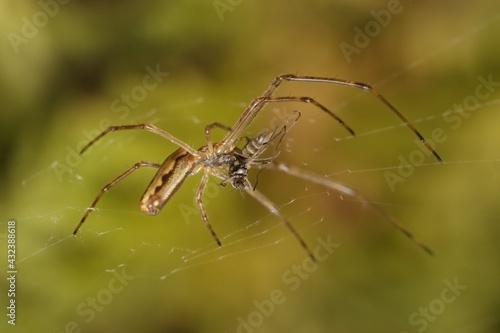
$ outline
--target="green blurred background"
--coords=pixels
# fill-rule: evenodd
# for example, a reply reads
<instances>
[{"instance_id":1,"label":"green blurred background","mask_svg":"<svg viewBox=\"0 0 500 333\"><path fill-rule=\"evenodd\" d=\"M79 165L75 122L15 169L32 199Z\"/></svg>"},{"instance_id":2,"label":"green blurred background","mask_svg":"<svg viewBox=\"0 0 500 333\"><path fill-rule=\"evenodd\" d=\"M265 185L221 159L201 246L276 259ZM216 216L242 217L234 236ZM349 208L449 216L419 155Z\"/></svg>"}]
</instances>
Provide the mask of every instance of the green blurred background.
<instances>
[{"instance_id":1,"label":"green blurred background","mask_svg":"<svg viewBox=\"0 0 500 333\"><path fill-rule=\"evenodd\" d=\"M500 81L499 55L500 7L496 1L283 1L97 1L31 1L1 2L0 95L2 100L0 142L0 219L2 250L0 269L7 273L6 235L9 218L17 220L17 326L7 325L3 312L0 327L19 332L322 332L496 332L500 330L499 208L500 182L497 86L471 112L448 114L463 120L458 124L442 117L454 104L472 101L481 77ZM154 123L197 148L204 144L203 126L214 121L232 125L248 102L260 94L276 75L283 73L337 77L371 83L430 139L434 129L443 129L447 139L436 147L445 162L441 165L428 156L409 176L391 188L386 180L387 172L399 173L400 156L408 158L417 148L413 134L374 97L354 89L311 84L284 83L278 94L312 96L340 115L360 135L351 140L339 125L310 106L293 104L269 106L249 129L248 136L269 125L274 111L302 110L302 117L287 137L279 159L353 186L402 221L437 252L435 258L427 256L368 207L320 187L270 171L260 174L258 188L278 204L313 249L318 246L318 237L341 245L316 267L308 266L303 250L276 219L248 197L212 181L205 201L212 224L225 246L218 250L196 211L193 200L199 176L190 178L156 218L141 214L137 202L155 171L139 170L105 196L76 237L69 236L98 191L107 182L138 160L161 162L176 146L151 134L138 131L113 133L80 159L73 152L108 124ZM140 94L149 67L169 74L128 107L122 100L123 95ZM8 283L0 280L1 309L6 312ZM361 46L346 58L339 45ZM355 39L356 33L370 27L372 37ZM304 262L311 273L297 272ZM464 287L451 291L454 282ZM386 18L381 26L374 17Z\"/></svg>"}]
</instances>

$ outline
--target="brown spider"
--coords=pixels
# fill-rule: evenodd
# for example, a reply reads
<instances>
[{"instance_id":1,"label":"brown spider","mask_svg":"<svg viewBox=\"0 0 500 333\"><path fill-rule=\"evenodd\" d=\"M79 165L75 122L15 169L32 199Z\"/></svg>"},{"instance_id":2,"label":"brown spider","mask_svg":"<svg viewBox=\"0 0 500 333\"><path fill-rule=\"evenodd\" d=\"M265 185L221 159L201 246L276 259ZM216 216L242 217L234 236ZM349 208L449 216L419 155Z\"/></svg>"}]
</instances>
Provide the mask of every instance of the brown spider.
<instances>
[{"instance_id":1,"label":"brown spider","mask_svg":"<svg viewBox=\"0 0 500 333\"><path fill-rule=\"evenodd\" d=\"M136 170L142 167L150 167L159 169L146 189L140 201L140 210L149 215L156 215L179 188L187 177L194 175L203 170L203 175L196 196L202 219L218 246L222 245L210 223L202 201L202 195L210 175L220 179L222 186L229 182L234 188L243 190L263 205L288 228L313 260L316 258L305 242L288 220L271 201L253 186L248 179L248 170L253 166L260 169L274 169L312 182L354 197L362 202L368 204L385 216L389 221L426 252L432 255L432 251L396 220L353 189L311 172L273 161L277 154L266 158L260 158L274 139L280 136L278 144L289 129L300 118L300 113L296 111L289 116L272 131L263 132L253 139L244 137L243 133L264 106L270 103L298 102L311 104L333 118L350 133L354 136L354 131L348 126L340 118L314 99L310 97L290 96L273 97L274 90L284 81L297 81L315 83L326 83L351 87L369 91L392 111L415 134L438 161L442 161L438 154L409 121L391 104L368 84L333 78L286 74L276 77L262 95L251 102L231 128L219 123L208 124L205 129L206 145L196 150L186 143L152 124L110 126L85 146L80 153L84 152L97 141L113 131L139 129L149 131L166 139L180 147L165 159L162 164L141 161L136 163L103 187L87 210L72 234L76 234L103 195L112 187ZM211 130L216 127L229 131L220 142L214 143L211 138ZM238 148L237 144L242 138L248 140L244 148ZM287 127L288 121L292 124Z\"/></svg>"}]
</instances>

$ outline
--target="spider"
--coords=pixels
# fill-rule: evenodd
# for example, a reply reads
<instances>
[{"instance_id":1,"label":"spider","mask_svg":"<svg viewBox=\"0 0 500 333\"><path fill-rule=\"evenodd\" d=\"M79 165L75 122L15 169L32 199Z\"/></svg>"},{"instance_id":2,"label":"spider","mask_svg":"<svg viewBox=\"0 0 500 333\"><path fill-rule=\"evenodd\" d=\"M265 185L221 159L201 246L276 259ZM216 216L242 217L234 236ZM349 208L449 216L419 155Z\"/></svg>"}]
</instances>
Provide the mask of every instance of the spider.
<instances>
[{"instance_id":1,"label":"spider","mask_svg":"<svg viewBox=\"0 0 500 333\"><path fill-rule=\"evenodd\" d=\"M166 139L179 147L160 164L140 160L108 183L101 189L75 229L72 235L76 234L103 195L111 188L139 168L148 167L159 169L145 191L140 201L140 210L149 215L157 215L188 177L204 171L196 195L196 200L204 223L218 246L222 244L210 223L202 201L202 196L210 175L221 180L221 186L229 183L235 188L243 190L265 207L281 221L291 232L313 261L315 256L306 243L289 221L280 211L276 205L263 194L252 186L248 178L248 170L252 167L275 170L321 185L353 197L377 210L391 223L427 253L432 254L431 250L395 219L358 192L348 186L335 182L315 173L274 161L279 152L267 158L260 158L272 141L279 137L275 150L287 132L300 116L298 111L293 112L272 131L264 131L254 138L244 137L243 133L266 104L294 102L310 104L327 114L354 136L354 131L340 118L313 98L305 96L284 96L274 97L273 94L283 81L318 83L325 83L350 87L369 91L396 115L415 134L438 161L442 162L440 156L409 121L387 100L369 85L364 83L334 78L311 76L299 76L291 74L276 76L264 93L250 103L233 126L229 127L216 122L207 125L204 132L207 144L197 150L181 140L152 124L141 124L110 126L83 147L79 154L83 153L93 144L111 132L136 129L149 131ZM211 132L215 127L228 131L220 142L214 143L211 138ZM237 146L242 138L247 141L243 149Z\"/></svg>"}]
</instances>

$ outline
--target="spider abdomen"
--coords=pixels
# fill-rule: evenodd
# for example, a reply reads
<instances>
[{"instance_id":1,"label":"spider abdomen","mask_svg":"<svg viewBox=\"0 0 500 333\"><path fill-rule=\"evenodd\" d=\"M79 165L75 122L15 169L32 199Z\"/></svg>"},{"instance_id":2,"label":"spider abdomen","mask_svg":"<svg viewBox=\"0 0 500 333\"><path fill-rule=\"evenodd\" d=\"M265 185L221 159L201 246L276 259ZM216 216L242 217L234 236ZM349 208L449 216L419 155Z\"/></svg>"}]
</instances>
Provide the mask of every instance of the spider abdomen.
<instances>
[{"instance_id":1,"label":"spider abdomen","mask_svg":"<svg viewBox=\"0 0 500 333\"><path fill-rule=\"evenodd\" d=\"M141 211L149 215L156 215L163 207L166 203L182 184L186 178L190 175L194 168L195 164L195 157L188 152L184 148L180 148L166 158L147 188L140 201L140 207Z\"/></svg>"}]
</instances>

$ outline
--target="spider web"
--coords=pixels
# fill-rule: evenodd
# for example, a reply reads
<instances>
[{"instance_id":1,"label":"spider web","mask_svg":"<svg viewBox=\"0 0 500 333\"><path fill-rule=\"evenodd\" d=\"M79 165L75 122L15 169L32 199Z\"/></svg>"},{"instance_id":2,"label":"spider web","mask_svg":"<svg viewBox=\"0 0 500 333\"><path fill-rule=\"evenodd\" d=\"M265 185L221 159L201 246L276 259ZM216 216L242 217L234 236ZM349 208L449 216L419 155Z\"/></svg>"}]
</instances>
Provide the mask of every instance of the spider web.
<instances>
[{"instance_id":1,"label":"spider web","mask_svg":"<svg viewBox=\"0 0 500 333\"><path fill-rule=\"evenodd\" d=\"M244 227L236 229L222 236L224 247L219 249L210 238L199 247L188 248L178 247L168 248L167 244L151 244L138 240L135 246L129 249L131 259L146 248L159 249L168 257L177 257L182 262L178 268L179 262L171 270L167 269L164 274L159 274L157 278L164 279L177 272L199 265L209 264L214 261L237 255L242 252L250 252L274 246L294 236L288 234L280 236L275 240L262 244L246 246L239 250L232 250L231 247L259 237L277 228L283 228L278 221L271 222L275 217L263 208L259 218ZM59 235L61 223L68 215L77 216L82 215L86 206L70 206L30 216L22 216L13 218L18 222L35 225L48 222L51 226L49 238L38 249L18 258L17 262L22 265L26 264L31 260L36 260L36 256L47 251L58 251L54 248L65 246L64 243L74 241L75 237L69 232L64 238ZM78 238L94 237L99 238L111 237L108 235L126 232L127 225L123 224L113 229L108 229L102 225L109 217L101 217L104 213L109 214L140 215L141 219L149 219L134 208L128 209L107 209L100 203L91 217L98 220L86 223L84 228L97 229L90 224L99 224L99 230L87 231L86 235ZM500 158L480 159L449 161L444 161L442 165L434 161L413 166L416 170L428 168L453 168L457 166L467 167L496 166ZM325 189L309 190L307 184L304 184L303 192L280 204L278 208L283 209L300 201L308 201L320 196L336 196L339 201L360 201L340 193L335 194ZM388 171L397 173L400 165L356 169L351 167L341 170L323 174L325 178L332 178L347 174L352 175ZM41 178L54 178L53 168L57 167L58 161L54 161L51 165L27 177L21 181L22 187L28 191L31 183L36 182ZM355 134L357 138L366 137L376 137L379 133L390 132L405 126L404 122L399 124L382 127ZM411 119L412 124L419 124L433 121L440 118L451 112L446 110L438 113L427 115L423 118ZM500 102L500 98L489 100L478 105L475 111L481 111L486 112ZM228 194L246 200L245 196L234 189L227 189L221 188L220 192L224 191ZM311 229L324 222L324 218L320 217L313 222L301 227L301 229ZM291 152L294 138L286 138L283 151ZM389 202L370 201L375 205L379 205L387 209L394 205ZM314 205L310 204L303 211L297 212L291 219L308 213ZM354 140L351 136L339 136L333 140L339 142ZM81 175L75 173L73 182L83 183L86 179ZM248 235L248 231L263 224L266 219L264 230L257 231ZM202 98L188 102L188 105L205 103ZM294 156L295 162L307 167L308 163ZM192 183L196 184L200 177L195 176ZM213 186L220 186L217 181L212 179ZM191 218L182 222L191 225ZM126 265L127 260L116 265ZM86 239L79 239L83 246ZM157 110L151 110L151 114L157 114ZM71 226L65 227L68 231L72 231ZM193 221L199 219L195 216L191 217ZM195 192L196 186L192 187L191 192ZM197 118L192 118L194 122L199 122ZM150 123L156 123L158 119L154 119ZM198 208L192 205L193 212ZM75 225L79 219L73 219ZM201 231L206 231L204 227L200 227ZM119 190L119 185L112 193ZM211 223L217 224L216 220ZM166 219L161 217L157 219Z\"/></svg>"},{"instance_id":2,"label":"spider web","mask_svg":"<svg viewBox=\"0 0 500 333\"><path fill-rule=\"evenodd\" d=\"M207 267L218 270L224 262L248 260L249 255L273 252L286 253L293 258L283 258L284 264L303 261L305 255L300 246L275 217L239 191L221 187L212 181L205 201L210 220L224 246L219 249L201 222L192 198L200 177L196 176L188 180L176 197L159 216L152 218L142 215L137 207L116 205L105 199L101 201L76 238L70 235L90 201L68 203L61 199L52 207L33 207L30 214L10 213L18 223L19 245L17 264L20 275L35 274L34 269L56 256L69 265L73 262L83 262L88 269L83 277L69 266L67 274L71 275L75 283L62 282L61 289L74 291L77 285L82 287L69 302L69 308L77 308L96 282L105 288L108 281L118 272L148 283L159 284L195 274ZM474 138L474 143L491 141L489 122L500 101L500 92L495 91L488 99L467 109L452 109L453 102L444 109L426 111L423 117L409 119L418 128L426 128L429 134L436 128L445 128L450 138L437 150L447 152L442 165L429 158L424 162L414 165L412 174L391 186L384 175L391 174L401 177L401 160L388 158L385 164L370 165L369 159L356 159L349 155L353 145L361 146L380 141L408 130L403 123L394 122L361 130L356 133L356 138L342 135L342 129L337 129L331 142L315 141L312 149L303 144L295 128L285 137L279 158L308 170L313 167L315 172L333 180L337 179L363 192L363 185L374 181L395 195L409 195L405 187L419 179L418 174L432 174L442 178L449 174L473 178L478 190L470 195L470 200L476 200L475 195L485 192L498 194L499 188L498 167L500 159L494 151L475 150L465 143L463 151L452 155L453 135L472 126L485 127L484 138ZM287 187L287 193L266 185L271 171L267 171L260 176L252 175L252 182L258 181L258 189L271 191L271 197L302 235L314 246L320 230L329 229L332 234L346 227L331 231L331 216L324 213L325 200L331 201L336 209L345 205L364 208L361 213L366 221L378 214L348 196L305 182L293 182L297 187L294 192ZM72 174L63 181L62 186L71 193L85 191L91 200L100 188L88 184L90 159L104 163L116 157L112 147L118 149L118 155L133 155L126 152L125 143L110 137L85 160L86 173L74 169ZM497 20L497 16L464 33L458 34L440 47L373 84L378 89L404 74L459 46L462 41L481 33ZM169 121L161 116L164 109L195 110L185 117L185 123L196 127L198 134L211 119L200 119L201 111L212 102L198 97L181 105L170 105L151 110L133 121L161 124ZM377 191L367 189L373 203L390 212L409 210L425 216L446 214L452 210L454 216L466 213L457 202L450 206L430 205L427 201L403 204L401 200L377 201ZM31 188L54 182L58 160L49 161L47 166L24 176L20 182L23 192L30 193ZM131 205L131 201L119 193L123 190L134 191L136 198L142 193L144 180L153 175L143 170L144 176L133 176L129 185L119 185L104 196L118 196ZM331 160L323 156L325 164L311 165L306 151L317 157L333 147L337 150L337 159L344 159L331 166L326 166ZM371 231L379 229L381 233L393 233L403 241L395 243L406 251L412 247L403 245L404 236L398 234L379 218L377 222L366 226ZM300 126L313 128L324 121L318 111L303 113ZM333 111L340 112L360 99L362 94L354 93L353 97L339 104ZM452 223L439 226L434 225L443 236L461 235L458 230L451 231ZM462 123L455 131L450 123L442 120L454 112L461 117ZM410 135L406 134L409 143L400 155L407 159L416 148ZM344 247L350 247L340 231L333 241ZM49 271L41 274L48 280L57 278L62 271ZM246 103L226 103L237 114ZM85 316L73 315L74 321L85 327ZM94 184L104 183L115 175L104 174ZM412 224L411 228L425 234L426 227ZM470 93L457 97L460 103L475 91L472 85ZM28 240L20 236L28 228L33 229ZM135 133L129 137L133 141L141 140L141 134ZM470 216L485 219L493 218L486 212L484 216ZM489 317L476 325L488 325ZM433 245L439 244L437 239L429 238ZM449 189L442 192L444 199L449 193ZM6 231L6 219L0 225ZM9 269L1 264L2 273ZM280 174L279 179L284 180L288 176ZM350 219L340 214L335 218ZM252 209L244 209L245 205L251 205ZM192 146L202 145L202 140ZM468 262L466 266L471 269L472 264Z\"/></svg>"}]
</instances>

